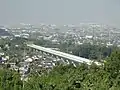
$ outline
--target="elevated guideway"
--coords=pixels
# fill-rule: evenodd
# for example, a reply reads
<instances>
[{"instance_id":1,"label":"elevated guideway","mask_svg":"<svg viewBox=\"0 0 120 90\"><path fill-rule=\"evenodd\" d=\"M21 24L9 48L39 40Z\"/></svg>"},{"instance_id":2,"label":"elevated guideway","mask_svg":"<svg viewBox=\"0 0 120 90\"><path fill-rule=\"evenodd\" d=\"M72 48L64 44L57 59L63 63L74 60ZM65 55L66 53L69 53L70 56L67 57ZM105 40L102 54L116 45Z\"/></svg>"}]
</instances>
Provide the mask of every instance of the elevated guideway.
<instances>
[{"instance_id":1,"label":"elevated guideway","mask_svg":"<svg viewBox=\"0 0 120 90\"><path fill-rule=\"evenodd\" d=\"M72 61L76 63L85 63L89 65L93 62L92 61L88 59L80 57L73 55L62 52L54 50L53 50L49 48L42 47L34 44L27 44L28 47L38 50L44 52L54 55L59 57L64 58L68 60ZM100 64L98 62L94 62L98 65Z\"/></svg>"}]
</instances>

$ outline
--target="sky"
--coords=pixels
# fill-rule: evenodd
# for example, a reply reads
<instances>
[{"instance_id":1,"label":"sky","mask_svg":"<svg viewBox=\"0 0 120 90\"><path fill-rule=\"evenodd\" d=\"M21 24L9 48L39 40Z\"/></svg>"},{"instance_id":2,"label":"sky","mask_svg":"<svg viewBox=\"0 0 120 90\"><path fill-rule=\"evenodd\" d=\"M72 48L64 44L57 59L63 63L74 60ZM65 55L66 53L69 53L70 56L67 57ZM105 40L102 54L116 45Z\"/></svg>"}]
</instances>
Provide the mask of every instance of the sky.
<instances>
[{"instance_id":1,"label":"sky","mask_svg":"<svg viewBox=\"0 0 120 90\"><path fill-rule=\"evenodd\" d=\"M4 25L20 23L28 23L35 24L39 23L56 24L71 24L88 23L98 23L102 24L113 25L117 27L120 27L120 0L0 0L0 25Z\"/></svg>"}]
</instances>

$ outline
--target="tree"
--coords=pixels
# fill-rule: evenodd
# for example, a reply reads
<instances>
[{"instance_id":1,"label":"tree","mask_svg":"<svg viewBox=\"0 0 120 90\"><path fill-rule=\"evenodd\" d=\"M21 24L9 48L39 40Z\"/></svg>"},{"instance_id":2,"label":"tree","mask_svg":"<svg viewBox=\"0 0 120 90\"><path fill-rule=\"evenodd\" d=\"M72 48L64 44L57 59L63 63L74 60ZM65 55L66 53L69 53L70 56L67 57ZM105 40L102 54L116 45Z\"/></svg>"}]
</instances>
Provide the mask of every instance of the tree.
<instances>
[{"instance_id":1,"label":"tree","mask_svg":"<svg viewBox=\"0 0 120 90\"><path fill-rule=\"evenodd\" d=\"M112 74L118 74L120 69L120 51L114 51L111 55L106 61L107 61L105 64L105 66L106 70Z\"/></svg>"}]
</instances>

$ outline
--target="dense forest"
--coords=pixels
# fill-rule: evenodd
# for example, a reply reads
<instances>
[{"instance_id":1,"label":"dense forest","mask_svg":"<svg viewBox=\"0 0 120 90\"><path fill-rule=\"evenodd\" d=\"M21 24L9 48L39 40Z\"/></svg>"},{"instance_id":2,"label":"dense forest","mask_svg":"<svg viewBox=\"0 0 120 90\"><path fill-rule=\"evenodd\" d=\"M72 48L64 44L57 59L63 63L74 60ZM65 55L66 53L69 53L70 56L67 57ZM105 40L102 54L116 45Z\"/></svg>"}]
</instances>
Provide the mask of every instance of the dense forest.
<instances>
[{"instance_id":1,"label":"dense forest","mask_svg":"<svg viewBox=\"0 0 120 90\"><path fill-rule=\"evenodd\" d=\"M120 90L120 51L118 50L116 51L115 51L106 59L106 63L105 61L104 64L105 65L97 66L93 63L93 64L89 66L85 64L81 64L81 65L77 67L73 67L73 65L66 66L60 65L56 66L53 70L48 73L44 73L43 75L40 75L36 73L32 74L30 74L28 80L23 82L23 81L20 80L20 76L18 73L18 72L8 70L7 67L0 69L0 90Z\"/></svg>"}]
</instances>

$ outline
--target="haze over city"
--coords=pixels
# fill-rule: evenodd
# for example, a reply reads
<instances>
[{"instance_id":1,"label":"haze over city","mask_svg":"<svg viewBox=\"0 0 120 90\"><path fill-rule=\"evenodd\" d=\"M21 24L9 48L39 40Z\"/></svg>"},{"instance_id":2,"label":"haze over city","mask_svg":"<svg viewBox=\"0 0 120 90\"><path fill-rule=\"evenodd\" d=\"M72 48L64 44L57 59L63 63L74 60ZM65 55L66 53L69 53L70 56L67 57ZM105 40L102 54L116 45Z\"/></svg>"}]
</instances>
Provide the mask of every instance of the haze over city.
<instances>
[{"instance_id":1,"label":"haze over city","mask_svg":"<svg viewBox=\"0 0 120 90\"><path fill-rule=\"evenodd\" d=\"M0 90L120 90L120 0L0 0Z\"/></svg>"},{"instance_id":2,"label":"haze over city","mask_svg":"<svg viewBox=\"0 0 120 90\"><path fill-rule=\"evenodd\" d=\"M116 27L120 27L120 17L119 19L120 13L120 1L118 0L0 0L0 21L0 25L6 25L20 23L29 23L33 24L42 23L46 23L50 24L50 23L62 25L65 24L70 24L89 23L99 23L116 26Z\"/></svg>"}]
</instances>

